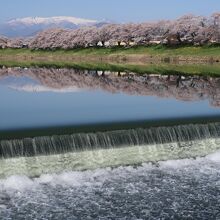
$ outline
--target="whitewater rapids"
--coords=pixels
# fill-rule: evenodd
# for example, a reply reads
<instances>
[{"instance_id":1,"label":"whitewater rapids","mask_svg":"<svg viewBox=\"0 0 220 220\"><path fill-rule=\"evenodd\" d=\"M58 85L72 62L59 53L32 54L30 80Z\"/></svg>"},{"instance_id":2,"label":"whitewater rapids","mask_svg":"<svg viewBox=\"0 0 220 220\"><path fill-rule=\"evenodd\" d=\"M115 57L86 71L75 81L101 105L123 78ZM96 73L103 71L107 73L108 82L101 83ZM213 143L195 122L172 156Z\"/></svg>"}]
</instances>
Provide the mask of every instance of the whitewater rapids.
<instances>
[{"instance_id":1,"label":"whitewater rapids","mask_svg":"<svg viewBox=\"0 0 220 220\"><path fill-rule=\"evenodd\" d=\"M156 164L146 163L136 167L130 166L123 167L98 169L90 171L66 172L58 174L44 174L37 178L29 178L26 176L11 176L0 181L0 213L3 219L220 219L220 151L217 152L202 158L164 161Z\"/></svg>"}]
</instances>

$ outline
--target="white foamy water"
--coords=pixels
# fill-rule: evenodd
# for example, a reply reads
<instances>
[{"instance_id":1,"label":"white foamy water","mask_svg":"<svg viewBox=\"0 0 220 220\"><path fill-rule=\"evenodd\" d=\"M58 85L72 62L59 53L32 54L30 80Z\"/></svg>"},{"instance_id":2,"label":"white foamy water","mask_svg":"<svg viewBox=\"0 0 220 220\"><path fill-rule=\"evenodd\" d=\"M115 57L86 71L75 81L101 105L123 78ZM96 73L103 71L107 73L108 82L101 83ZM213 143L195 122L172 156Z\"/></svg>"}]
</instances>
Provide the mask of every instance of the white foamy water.
<instances>
[{"instance_id":1,"label":"white foamy water","mask_svg":"<svg viewBox=\"0 0 220 220\"><path fill-rule=\"evenodd\" d=\"M208 159L217 163L220 163L220 151L217 152L212 154L211 154L205 157Z\"/></svg>"},{"instance_id":2,"label":"white foamy water","mask_svg":"<svg viewBox=\"0 0 220 220\"><path fill-rule=\"evenodd\" d=\"M170 161L168 162L161 162L162 165L164 163L168 165L171 164L173 159L176 165L187 162L189 159L183 160L180 159L202 157L215 152L220 148L220 138L210 138L208 139L191 141L189 142L178 142L162 144L153 144L137 146L127 146L115 148L99 149L90 150L86 149L79 151L68 152L60 154L47 154L40 156L24 157L4 158L0 159L0 178L4 178L15 175L22 175L32 177L40 176L44 174L58 173L74 171L93 170L100 168L124 166L151 162L156 163L159 161ZM210 155L210 159L217 160L215 156ZM177 162L178 160L182 162Z\"/></svg>"},{"instance_id":3,"label":"white foamy water","mask_svg":"<svg viewBox=\"0 0 220 220\"><path fill-rule=\"evenodd\" d=\"M124 167L99 169L87 171L64 172L56 174L44 174L37 178L29 178L26 176L13 176L0 180L0 213L3 219L100 219L184 219L219 219L220 201L220 151L201 158L177 160L171 160L155 163L157 164L146 163L136 167L128 166Z\"/></svg>"},{"instance_id":4,"label":"white foamy water","mask_svg":"<svg viewBox=\"0 0 220 220\"><path fill-rule=\"evenodd\" d=\"M217 152L213 153L201 158L202 157L198 157L195 159L191 159L173 160L163 161L159 162L160 166L165 167L180 168L181 168L196 164L196 163L213 162L217 164L220 164L220 151L215 151Z\"/></svg>"},{"instance_id":5,"label":"white foamy water","mask_svg":"<svg viewBox=\"0 0 220 220\"><path fill-rule=\"evenodd\" d=\"M205 168L212 166L220 167L220 151L206 156L202 158L199 157L195 159L170 160L166 161L159 161L156 165L151 163L144 163L138 167L128 166L121 166L117 168L106 168L93 170L81 171L64 172L57 174L44 174L37 178L29 178L26 176L14 175L9 177L5 179L0 180L1 189L14 190L22 191L29 189L38 185L45 184L53 186L61 185L62 186L72 186L76 187L89 184L101 184L108 178L112 176L117 175L129 173L144 172L151 170L157 167L158 169L163 170L175 169L177 170L186 169L191 171L192 167L200 168L198 167ZM213 171L220 174L220 170L216 170L213 167Z\"/></svg>"}]
</instances>

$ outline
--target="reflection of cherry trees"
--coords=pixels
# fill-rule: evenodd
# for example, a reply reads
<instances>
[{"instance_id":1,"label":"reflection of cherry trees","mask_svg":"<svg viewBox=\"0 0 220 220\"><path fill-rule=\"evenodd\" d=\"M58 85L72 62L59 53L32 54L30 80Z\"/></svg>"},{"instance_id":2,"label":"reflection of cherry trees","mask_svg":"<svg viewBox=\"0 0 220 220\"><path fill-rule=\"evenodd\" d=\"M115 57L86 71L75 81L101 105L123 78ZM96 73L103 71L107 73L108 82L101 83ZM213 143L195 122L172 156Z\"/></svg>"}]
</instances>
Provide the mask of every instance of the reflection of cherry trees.
<instances>
[{"instance_id":1,"label":"reflection of cherry trees","mask_svg":"<svg viewBox=\"0 0 220 220\"><path fill-rule=\"evenodd\" d=\"M193 76L163 75L155 75L143 74L139 75L134 73L87 70L67 69L68 68L61 69L49 68L51 69L43 68L31 68L27 69L19 68L0 68L0 80L6 77L11 77L24 76L38 81L42 86L57 90L64 90L72 87L74 88L90 90L102 90L114 93L124 93L132 95L157 96L160 97L174 98L178 100L191 101L202 100L206 99L210 101L210 105L220 107L220 78L211 77Z\"/></svg>"},{"instance_id":2,"label":"reflection of cherry trees","mask_svg":"<svg viewBox=\"0 0 220 220\"><path fill-rule=\"evenodd\" d=\"M166 21L164 20L156 22L133 24L132 23L126 24L110 24L99 27L84 27L76 30L55 28L43 31L37 34L33 39L28 41L29 47L33 49L54 49L58 48L69 49L82 47L101 46L113 46L122 45L126 46L154 44L157 43L173 45L183 44L202 45L209 43L220 43L220 13L216 13L209 17L188 15L183 16L178 19L171 21L170 20ZM12 48L22 47L22 39L17 39L7 40L7 39L0 37L0 47L14 47Z\"/></svg>"}]
</instances>

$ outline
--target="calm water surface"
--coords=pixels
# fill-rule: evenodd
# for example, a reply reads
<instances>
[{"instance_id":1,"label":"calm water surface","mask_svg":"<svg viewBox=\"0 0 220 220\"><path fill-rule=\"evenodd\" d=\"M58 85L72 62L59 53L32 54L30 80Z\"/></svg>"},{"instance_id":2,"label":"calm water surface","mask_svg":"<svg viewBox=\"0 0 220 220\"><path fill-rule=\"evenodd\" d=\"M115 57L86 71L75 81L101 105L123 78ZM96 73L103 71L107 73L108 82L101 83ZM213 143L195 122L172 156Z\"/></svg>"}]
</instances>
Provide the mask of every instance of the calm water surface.
<instances>
[{"instance_id":1,"label":"calm water surface","mask_svg":"<svg viewBox=\"0 0 220 220\"><path fill-rule=\"evenodd\" d=\"M69 74L69 79L62 81L62 73L56 72L52 74L59 74L60 81L55 83L52 81L54 77L53 75L48 79L43 79L47 77L47 71L39 69L27 73L25 69L20 70L19 74L15 74L16 70L0 77L0 98L1 102L0 111L0 130L37 127L74 125L94 123L132 121L191 117L220 115L220 107L213 103L220 101L214 97L211 90L208 95L205 87L203 94L196 86L194 90L193 83L189 89L184 85L176 91L166 91L165 89L171 87L166 85L167 80L156 82L153 76L149 79L145 79L143 84L143 79L138 81L136 78L132 81L127 78L118 76L112 77L108 75L104 76L100 76L93 72L87 73L86 78L82 78L82 73L74 72L70 72L65 73L64 78ZM133 92L125 90L136 82ZM151 92L147 91L146 94L140 88L144 86L145 89L151 89ZM184 95L187 90L193 88L192 93ZM44 75L40 78L37 74L39 72ZM73 75L76 79L71 82ZM174 89L179 87L172 85ZM86 80L89 82L82 85ZM145 83L151 81L150 85ZM124 88L119 88L122 84ZM177 91L179 95L175 97ZM214 98L215 100L209 100Z\"/></svg>"}]
</instances>

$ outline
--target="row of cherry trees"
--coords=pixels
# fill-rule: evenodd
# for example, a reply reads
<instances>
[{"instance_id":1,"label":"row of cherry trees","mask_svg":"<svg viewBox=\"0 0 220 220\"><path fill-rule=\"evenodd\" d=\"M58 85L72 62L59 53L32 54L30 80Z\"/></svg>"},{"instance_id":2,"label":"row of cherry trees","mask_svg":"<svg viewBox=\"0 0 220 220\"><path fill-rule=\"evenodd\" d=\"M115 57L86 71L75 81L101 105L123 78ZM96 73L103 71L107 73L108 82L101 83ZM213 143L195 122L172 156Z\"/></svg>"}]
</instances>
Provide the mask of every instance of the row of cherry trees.
<instances>
[{"instance_id":1,"label":"row of cherry trees","mask_svg":"<svg viewBox=\"0 0 220 220\"><path fill-rule=\"evenodd\" d=\"M202 45L210 43L220 43L220 13L216 13L209 17L187 15L172 21L162 21L149 23L131 24L111 24L100 27L86 27L74 30L66 29L50 29L41 32L31 39L25 39L25 41L21 39L0 39L0 47L6 43L5 47L21 47L25 45L32 49L54 49L58 48L69 49L82 47L99 46L107 46L126 45L124 46L139 45L156 44L158 43L172 45L185 44Z\"/></svg>"}]
</instances>

